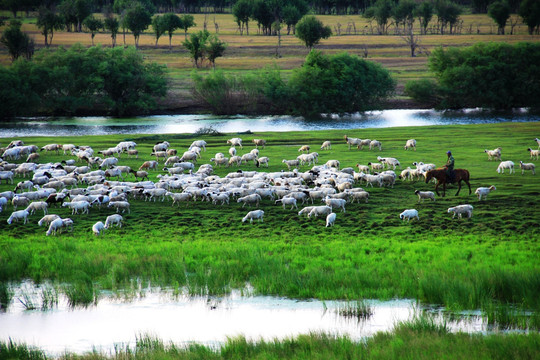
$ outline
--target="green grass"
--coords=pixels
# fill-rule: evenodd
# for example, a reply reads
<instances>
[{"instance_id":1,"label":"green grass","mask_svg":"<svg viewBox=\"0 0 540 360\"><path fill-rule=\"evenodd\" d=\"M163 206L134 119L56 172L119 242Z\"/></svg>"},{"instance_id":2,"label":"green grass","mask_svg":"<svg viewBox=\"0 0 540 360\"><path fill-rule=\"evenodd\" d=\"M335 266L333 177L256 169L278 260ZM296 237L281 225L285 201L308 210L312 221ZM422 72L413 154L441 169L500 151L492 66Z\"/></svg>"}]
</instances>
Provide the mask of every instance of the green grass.
<instances>
[{"instance_id":1,"label":"green grass","mask_svg":"<svg viewBox=\"0 0 540 360\"><path fill-rule=\"evenodd\" d=\"M103 237L92 236L91 226L114 212L109 208L92 208L88 216L73 215L65 208L52 208L50 212L74 219L74 230L55 237L45 237L45 229L36 225L42 214L31 215L29 225L5 223L12 209L8 207L0 216L0 278L2 282L29 279L39 282L47 280L71 285L64 289L74 304L88 304L94 302L100 290L132 288L132 279L140 278L144 283L187 288L191 294L223 294L251 283L256 293L301 298L337 299L394 298L416 298L425 303L443 304L451 309L482 309L493 303L510 304L523 311L540 309L539 229L537 223L540 210L536 203L539 190L537 177L530 174L500 175L495 171L498 163L488 161L483 150L502 146L504 160L528 160L527 148L540 133L539 123L506 123L500 124L349 130L346 135L381 140L384 151L348 150L343 140L344 131L269 133L243 135L245 146L241 153L251 150L250 139L264 137L270 145L260 154L271 158L269 171L282 171L281 159L295 158L300 145L309 144L316 150L324 140L333 140L332 151L320 151L322 164L330 159L340 159L342 167L374 161L377 155L397 157L404 166L416 161L444 163L447 149L453 149L457 167L470 169L473 187L495 185L498 189L481 203L464 188L459 198L454 196L456 187L449 189L447 197L419 204L413 190L433 190L433 184L398 182L394 189L382 188L367 189L370 193L370 203L348 204L346 213L339 212L334 228L325 228L324 219L306 219L265 199L261 207L265 212L264 223L242 223L241 219L248 210L233 201L225 207L199 202L172 208L170 201L149 203L132 199L131 215L125 214L125 227L108 230ZM89 144L96 150L109 148L127 137L122 135L57 138L25 138L25 143L41 146L53 142ZM156 141L156 136L133 135L141 155L139 160L122 157L120 163L137 168L145 160L150 160L150 148ZM224 141L230 136L202 136L210 144L200 163L206 162L218 151L226 153L228 148ZM469 202L475 207L472 219L452 220L446 208ZM159 137L181 152L189 146L194 137L183 135L164 135ZM417 208L421 221L401 222L398 216L406 208ZM418 140L418 151L403 151L403 145L409 137ZM65 156L42 153L41 162L60 161ZM214 173L221 176L237 169L217 168ZM1 184L0 191L12 190L14 185ZM246 165L243 170L255 170L254 165ZM155 181L160 171L150 174Z\"/></svg>"}]
</instances>

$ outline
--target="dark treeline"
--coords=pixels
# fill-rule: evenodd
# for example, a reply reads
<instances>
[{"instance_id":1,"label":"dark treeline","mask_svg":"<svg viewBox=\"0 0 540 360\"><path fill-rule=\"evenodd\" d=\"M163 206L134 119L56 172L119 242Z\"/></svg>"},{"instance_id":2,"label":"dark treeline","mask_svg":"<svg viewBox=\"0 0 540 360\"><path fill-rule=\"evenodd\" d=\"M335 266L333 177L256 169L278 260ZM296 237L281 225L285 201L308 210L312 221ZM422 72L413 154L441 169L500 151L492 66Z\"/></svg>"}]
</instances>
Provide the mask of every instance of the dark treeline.
<instances>
[{"instance_id":1,"label":"dark treeline","mask_svg":"<svg viewBox=\"0 0 540 360\"><path fill-rule=\"evenodd\" d=\"M163 13L169 12L186 13L231 13L234 5L240 0L146 0L144 1L152 5L156 12ZM94 12L104 12L114 7L115 3L126 2L126 0L0 0L0 9L12 12L11 13L37 11L42 5L49 8L58 6L66 2L76 4L73 6L89 8ZM308 0L306 2L311 11L316 14L357 14L364 13L366 9L375 4L376 0ZM497 0L453 0L452 2L458 5L471 8L474 13L487 13L489 6ZM284 7L295 1L286 0L264 0L268 5L273 6L277 5ZM522 0L507 0L512 12L517 12Z\"/></svg>"}]
</instances>

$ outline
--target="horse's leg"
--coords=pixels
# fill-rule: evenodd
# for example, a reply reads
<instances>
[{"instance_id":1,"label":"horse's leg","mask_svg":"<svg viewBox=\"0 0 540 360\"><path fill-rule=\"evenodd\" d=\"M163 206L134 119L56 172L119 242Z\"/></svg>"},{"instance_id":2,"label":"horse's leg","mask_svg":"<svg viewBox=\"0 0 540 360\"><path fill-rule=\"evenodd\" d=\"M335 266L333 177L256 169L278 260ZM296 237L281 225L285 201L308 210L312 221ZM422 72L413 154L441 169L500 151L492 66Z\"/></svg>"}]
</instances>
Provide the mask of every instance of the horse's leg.
<instances>
[{"instance_id":1,"label":"horse's leg","mask_svg":"<svg viewBox=\"0 0 540 360\"><path fill-rule=\"evenodd\" d=\"M440 184L440 181L437 181L436 185L435 190L438 196L440 196L439 191L438 193L438 188Z\"/></svg>"},{"instance_id":2,"label":"horse's leg","mask_svg":"<svg viewBox=\"0 0 540 360\"><path fill-rule=\"evenodd\" d=\"M458 190L455 196L458 196L461 189L461 180L462 182L461 178L458 182Z\"/></svg>"},{"instance_id":3,"label":"horse's leg","mask_svg":"<svg viewBox=\"0 0 540 360\"><path fill-rule=\"evenodd\" d=\"M469 189L469 195L473 194L472 193L472 191L470 183L468 180L465 180L467 185L468 185Z\"/></svg>"},{"instance_id":4,"label":"horse's leg","mask_svg":"<svg viewBox=\"0 0 540 360\"><path fill-rule=\"evenodd\" d=\"M443 182L443 193L442 197L445 197L446 187L446 182L447 181Z\"/></svg>"}]
</instances>

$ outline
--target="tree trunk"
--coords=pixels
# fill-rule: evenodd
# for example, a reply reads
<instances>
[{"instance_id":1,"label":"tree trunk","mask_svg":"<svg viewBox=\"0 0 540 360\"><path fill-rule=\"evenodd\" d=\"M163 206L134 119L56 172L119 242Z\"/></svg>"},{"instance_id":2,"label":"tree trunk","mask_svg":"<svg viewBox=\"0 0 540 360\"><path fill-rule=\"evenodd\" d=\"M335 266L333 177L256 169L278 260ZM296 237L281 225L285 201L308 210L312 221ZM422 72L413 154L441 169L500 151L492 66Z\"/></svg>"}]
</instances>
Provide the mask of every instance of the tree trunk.
<instances>
[{"instance_id":1,"label":"tree trunk","mask_svg":"<svg viewBox=\"0 0 540 360\"><path fill-rule=\"evenodd\" d=\"M170 34L169 37L169 51L172 51L172 34Z\"/></svg>"},{"instance_id":2,"label":"tree trunk","mask_svg":"<svg viewBox=\"0 0 540 360\"><path fill-rule=\"evenodd\" d=\"M91 34L92 46L94 46L94 40L95 34L93 33Z\"/></svg>"}]
</instances>

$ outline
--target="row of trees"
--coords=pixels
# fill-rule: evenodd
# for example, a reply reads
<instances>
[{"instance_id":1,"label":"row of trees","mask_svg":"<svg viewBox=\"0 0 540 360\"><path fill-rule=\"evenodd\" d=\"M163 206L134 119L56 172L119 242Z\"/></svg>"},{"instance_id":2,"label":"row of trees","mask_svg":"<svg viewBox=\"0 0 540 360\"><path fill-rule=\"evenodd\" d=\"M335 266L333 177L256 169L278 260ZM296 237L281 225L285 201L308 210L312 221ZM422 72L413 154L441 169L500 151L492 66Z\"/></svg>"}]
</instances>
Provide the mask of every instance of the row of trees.
<instances>
[{"instance_id":1,"label":"row of trees","mask_svg":"<svg viewBox=\"0 0 540 360\"><path fill-rule=\"evenodd\" d=\"M233 7L240 0L148 0L148 3L152 5L160 13L172 12L191 13L214 12L218 13L231 12ZM315 14L358 14L363 13L366 9L374 4L376 0L305 0L306 4ZM35 11L41 6L56 6L61 4L64 0L0 0L0 9L11 11L15 14L19 11ZM456 4L469 7L476 13L486 13L490 4L497 0L452 0ZM100 11L103 7L112 6L116 0L89 0L84 2L84 7L92 6L95 11ZM520 4L523 0L509 0L509 4L512 12L516 12L519 8ZM81 22L87 16L83 16L78 18ZM268 3L270 4L277 0L269 0ZM79 8L82 4L77 5Z\"/></svg>"},{"instance_id":2,"label":"row of trees","mask_svg":"<svg viewBox=\"0 0 540 360\"><path fill-rule=\"evenodd\" d=\"M51 113L76 113L82 109L90 110L96 107L117 115L140 113L155 107L155 98L166 95L167 85L164 66L144 62L142 55L132 47L103 48L98 46L87 48L77 44L68 49L60 48L55 50L43 49L37 52L32 60L18 60L9 67L0 66L0 98L1 108L0 117L5 117L30 114L40 111Z\"/></svg>"}]
</instances>

